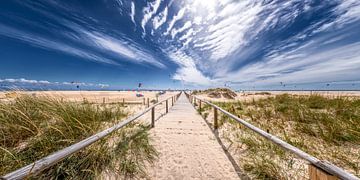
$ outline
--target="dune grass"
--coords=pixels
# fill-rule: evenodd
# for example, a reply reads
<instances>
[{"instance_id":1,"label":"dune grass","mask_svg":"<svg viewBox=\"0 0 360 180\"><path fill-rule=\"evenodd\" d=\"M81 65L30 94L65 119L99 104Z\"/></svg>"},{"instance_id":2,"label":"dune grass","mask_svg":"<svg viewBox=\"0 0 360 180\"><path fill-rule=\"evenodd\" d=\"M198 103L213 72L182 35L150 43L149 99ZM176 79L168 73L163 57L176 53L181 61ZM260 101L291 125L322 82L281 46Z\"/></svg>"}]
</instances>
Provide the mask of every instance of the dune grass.
<instances>
[{"instance_id":1,"label":"dune grass","mask_svg":"<svg viewBox=\"0 0 360 180\"><path fill-rule=\"evenodd\" d=\"M360 99L341 97L328 98L320 95L302 96L284 94L257 100L253 100L249 102L240 101L223 103L215 103L219 106L258 127L274 135L314 156L324 160L327 160L344 169L360 177ZM306 164L289 153L282 150L226 116L220 114L219 122L221 135L230 145L235 152L241 156L239 161L243 169L257 179L290 179L297 179L306 178L307 173ZM205 105L203 114L207 116L212 113Z\"/></svg>"},{"instance_id":2,"label":"dune grass","mask_svg":"<svg viewBox=\"0 0 360 180\"><path fill-rule=\"evenodd\" d=\"M78 103L62 102L55 98L47 97L36 97L24 95L9 103L0 103L0 175L3 175L19 168L88 137L112 125L127 116L127 113L123 111L123 106L119 104L107 105L97 105L86 103ZM67 158L48 169L36 177L42 179L93 179L100 176L105 172L114 172L122 177L128 177L145 176L144 166L146 162L151 162L155 159L157 154L154 148L149 142L149 137L146 126L137 123L133 123L104 139L99 141L75 154Z\"/></svg>"}]
</instances>

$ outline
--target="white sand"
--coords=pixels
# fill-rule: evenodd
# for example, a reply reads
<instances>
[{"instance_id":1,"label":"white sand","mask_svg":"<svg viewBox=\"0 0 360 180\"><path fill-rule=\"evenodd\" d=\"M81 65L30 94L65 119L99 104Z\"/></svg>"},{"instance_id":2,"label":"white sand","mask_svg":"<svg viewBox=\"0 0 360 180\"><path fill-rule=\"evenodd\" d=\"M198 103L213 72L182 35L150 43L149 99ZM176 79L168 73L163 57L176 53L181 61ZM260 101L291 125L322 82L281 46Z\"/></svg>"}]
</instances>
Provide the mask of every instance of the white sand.
<instances>
[{"instance_id":1,"label":"white sand","mask_svg":"<svg viewBox=\"0 0 360 180\"><path fill-rule=\"evenodd\" d=\"M360 96L360 91L246 91L243 93L235 93L238 95L233 99L228 99L223 97L219 98L211 98L206 94L200 94L196 95L197 97L211 101L221 102L242 101L249 101L256 100L269 97L287 93L287 94L296 95L305 95L318 94L323 96L332 98L333 97L343 96L344 97L352 97L359 98ZM263 93L261 92L266 92L270 93L270 95L256 94L254 93Z\"/></svg>"},{"instance_id":2,"label":"white sand","mask_svg":"<svg viewBox=\"0 0 360 180\"><path fill-rule=\"evenodd\" d=\"M215 136L202 118L192 106L186 98L183 93L167 115L157 121L155 125L155 128L150 131L152 136L154 145L160 154L159 158L153 167L149 167L147 172L152 179L239 179L234 168L215 138Z\"/></svg>"},{"instance_id":3,"label":"white sand","mask_svg":"<svg viewBox=\"0 0 360 180\"><path fill-rule=\"evenodd\" d=\"M140 92L134 91L18 91L14 92L0 92L0 100L2 99L4 100L13 98L23 94L39 96L47 96L57 98L61 98L65 101L82 101L85 99L90 102L103 103L104 97L106 103L113 102L122 102L123 98L127 102L143 102L143 98L150 98L150 100L156 99L156 95L159 91L138 91ZM165 97L170 97L178 92L167 92L167 93L159 97L159 100ZM136 97L137 93L143 94L143 97Z\"/></svg>"}]
</instances>

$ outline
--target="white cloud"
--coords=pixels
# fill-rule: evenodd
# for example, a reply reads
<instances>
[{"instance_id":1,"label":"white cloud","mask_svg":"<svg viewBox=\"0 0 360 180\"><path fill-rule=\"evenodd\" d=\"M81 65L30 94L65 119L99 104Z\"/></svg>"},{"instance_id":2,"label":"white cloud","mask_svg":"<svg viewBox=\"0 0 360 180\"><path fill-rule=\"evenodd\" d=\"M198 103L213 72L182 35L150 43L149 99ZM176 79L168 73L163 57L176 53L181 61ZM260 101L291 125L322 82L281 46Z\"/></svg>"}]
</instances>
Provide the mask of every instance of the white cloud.
<instances>
[{"instance_id":1,"label":"white cloud","mask_svg":"<svg viewBox=\"0 0 360 180\"><path fill-rule=\"evenodd\" d=\"M346 25L354 22L360 20L360 1L356 0L341 0L340 3L340 5L335 8L335 14L339 15L338 16L335 20L325 24L319 28L317 32L319 32L327 30L331 30L334 28L340 28Z\"/></svg>"},{"instance_id":2,"label":"white cloud","mask_svg":"<svg viewBox=\"0 0 360 180\"><path fill-rule=\"evenodd\" d=\"M255 80L263 76L275 77L306 69L310 72L312 67L316 67L327 62L336 62L327 57L325 58L320 55L322 53L326 54L327 50L315 48L317 43L324 45L339 41L347 36L335 38L320 39L303 44L297 42L308 38L309 33L325 22L320 20L287 40L283 40L283 44L275 51L268 53L264 60L260 60L256 63L244 66L235 73L233 67L240 63L233 55L239 53L247 55L258 52L257 49L249 49L247 45L257 39L259 34L276 29L280 30L291 25L294 21L301 13L311 11L311 1L287 1L281 2L277 1L265 3L261 1L246 0L240 1L223 1L213 0L209 1L186 1L180 4L178 10L168 23L168 27L163 34L168 35L171 31L171 36L165 36L166 42L171 42L165 46L172 45L172 48L166 48L170 58L180 66L176 74L176 79L185 76L185 71L194 76L192 81L188 75L187 81L196 83L201 79L206 82L224 81ZM360 17L358 8L360 3L355 0L344 0L336 10L341 16L338 17L337 24L345 24L357 21ZM180 54L174 56L173 52L180 47L182 52L195 52L186 54L188 60L184 60L184 55ZM340 51L345 51L345 49L338 49L333 56L344 60ZM194 63L190 66L185 66L178 60ZM178 21L187 22L181 27L176 26ZM352 62L356 62L356 56L353 58L345 58ZM267 41L262 44L258 46L266 46ZM342 70L338 69L337 72L341 71L345 74L345 69ZM210 74L206 77L202 74ZM181 34L178 39L177 34ZM223 68L218 69L219 65ZM204 30L196 30L200 28Z\"/></svg>"},{"instance_id":3,"label":"white cloud","mask_svg":"<svg viewBox=\"0 0 360 180\"><path fill-rule=\"evenodd\" d=\"M193 35L194 31L191 27L184 35L179 38L180 41L187 39L191 36Z\"/></svg>"},{"instance_id":4,"label":"white cloud","mask_svg":"<svg viewBox=\"0 0 360 180\"><path fill-rule=\"evenodd\" d=\"M306 54L307 51L313 47L311 46L302 46L293 51L278 54L275 56L271 56L264 61L249 65L236 72L227 74L220 80L229 80L235 82L245 82L250 81L256 84L260 84L264 85L269 84L278 84L279 82L294 83L304 83L326 81L360 80L360 79L357 75L360 70L360 43L355 43L341 47L329 49L319 52L315 52L310 54ZM265 80L261 79L263 77L270 77ZM237 79L241 76L241 80Z\"/></svg>"},{"instance_id":5,"label":"white cloud","mask_svg":"<svg viewBox=\"0 0 360 180\"><path fill-rule=\"evenodd\" d=\"M165 7L164 11L163 11L158 15L154 17L152 23L153 21L153 26L155 30L157 29L166 22L168 14L168 9L169 8Z\"/></svg>"},{"instance_id":6,"label":"white cloud","mask_svg":"<svg viewBox=\"0 0 360 180\"><path fill-rule=\"evenodd\" d=\"M74 47L71 46L64 43L59 42L50 40L50 39L45 38L40 35L34 34L16 29L0 24L0 35L6 36L12 38L28 43L33 46L40 47L40 48L54 50L63 52L63 53L81 57L81 58L97 62L115 65L119 65L118 63L110 59L99 56L90 52L86 50Z\"/></svg>"},{"instance_id":7,"label":"white cloud","mask_svg":"<svg viewBox=\"0 0 360 180\"><path fill-rule=\"evenodd\" d=\"M143 10L143 18L140 23L145 36L147 22L151 21L152 26L151 33L161 49L175 63L179 66L173 78L197 84L207 85L222 81L232 81L236 82L257 81L263 77L269 77L261 83L299 79L305 82L312 77L316 79L346 79L358 72L359 45L351 41L345 42L341 41L357 34L357 32L342 31L341 29L356 25L360 20L360 2L356 0L343 0L335 1L340 4L333 9L329 8L329 18L320 19L313 22L302 30L298 29L294 30L292 35L287 35L287 29L292 26L298 17L315 16L312 11L328 4L324 3L314 8L312 0L278 1L270 1L244 0L240 1L226 0L192 1L194 0L174 1L169 2L167 7L160 8L162 0L151 0ZM42 48L60 51L73 55L99 62L116 64L117 62L93 52L84 50L76 47L91 46L95 50L112 57L124 57L129 61L141 64L150 64L161 68L165 66L139 44L116 34L108 34L97 30L89 31L97 27L87 29L82 26L77 26L67 21L59 22L75 31L66 34L66 37L79 43L83 46L70 46L66 43L56 41L34 34L17 30L13 31L0 27L0 34L17 39ZM269 31L275 34L285 31L284 39L273 37L274 41L268 41L263 35L270 35ZM135 23L135 4L132 0L130 16L131 21ZM260 53L259 57L254 58L254 53ZM331 37L325 34L331 32ZM340 40L343 44L339 45Z\"/></svg>"},{"instance_id":8,"label":"white cloud","mask_svg":"<svg viewBox=\"0 0 360 180\"><path fill-rule=\"evenodd\" d=\"M76 82L61 82L63 83L55 82L51 82L44 80L31 80L23 78L15 79L10 78L6 79L0 79L0 83L20 84L24 84L39 85L78 85L90 87L109 87L109 85L107 84L96 84L92 83Z\"/></svg>"},{"instance_id":9,"label":"white cloud","mask_svg":"<svg viewBox=\"0 0 360 180\"><path fill-rule=\"evenodd\" d=\"M80 17L76 17L77 21L80 21L87 26L81 26L73 21L73 19L60 17L46 10L26 4L30 8L50 18L54 21L71 30L68 31L54 29L52 33L64 36L64 39L56 39L52 37L21 30L5 25L0 24L0 35L6 36L15 39L28 43L30 45L42 48L48 50L53 50L62 52L71 55L80 57L86 60L90 60L95 62L116 65L120 65L119 61L114 61L120 57L126 57L120 59L145 65L149 64L157 67L164 68L165 66L154 58L145 48L143 48L134 42L120 35L116 36L110 36L106 33L95 30L91 31L88 29L96 29L93 24L81 19ZM28 26L32 26L36 25L36 28L47 29L49 28L39 23L29 23ZM132 11L131 14L134 15L135 11ZM118 1L119 4L122 1Z\"/></svg>"},{"instance_id":10,"label":"white cloud","mask_svg":"<svg viewBox=\"0 0 360 180\"><path fill-rule=\"evenodd\" d=\"M141 26L144 32L145 35L145 26L146 24L152 17L157 11L161 3L161 0L155 0L154 2L150 2L146 5L148 6L144 8L143 11L144 16L141 22Z\"/></svg>"},{"instance_id":11,"label":"white cloud","mask_svg":"<svg viewBox=\"0 0 360 180\"><path fill-rule=\"evenodd\" d=\"M169 23L168 27L165 33L164 34L164 35L168 35L177 21L183 18L184 15L186 11L186 8L181 8L177 14L173 17Z\"/></svg>"},{"instance_id":12,"label":"white cloud","mask_svg":"<svg viewBox=\"0 0 360 180\"><path fill-rule=\"evenodd\" d=\"M137 45L133 43L128 42L124 42L120 40L103 34L87 32L83 32L87 35L88 39L95 43L95 45L99 48L115 53L116 55L128 58L131 62L142 63L144 62L158 67L161 68L165 68L165 66L160 62L156 60L155 59L151 54L143 50Z\"/></svg>"},{"instance_id":13,"label":"white cloud","mask_svg":"<svg viewBox=\"0 0 360 180\"><path fill-rule=\"evenodd\" d=\"M208 27L208 33L199 39L203 42L199 44L198 43L198 47L207 47L202 50L208 50L211 54L210 58L214 61L217 61L226 57L232 54L237 50L246 44L249 39L250 38L246 35L249 31L255 24L258 19L257 15L261 12L262 8L261 5L255 5L249 1L241 1L243 2L236 5L232 4L225 6L224 10L218 12L220 16L226 16L217 23L212 23ZM226 11L226 15L224 14Z\"/></svg>"},{"instance_id":14,"label":"white cloud","mask_svg":"<svg viewBox=\"0 0 360 180\"><path fill-rule=\"evenodd\" d=\"M133 1L131 3L131 10L130 15L131 21L135 24L136 24L135 21L135 5Z\"/></svg>"},{"instance_id":15,"label":"white cloud","mask_svg":"<svg viewBox=\"0 0 360 180\"><path fill-rule=\"evenodd\" d=\"M201 16L198 16L194 18L194 24L200 25L201 24L203 19L202 18Z\"/></svg>"},{"instance_id":16,"label":"white cloud","mask_svg":"<svg viewBox=\"0 0 360 180\"><path fill-rule=\"evenodd\" d=\"M191 27L192 25L191 21L187 21L184 25L184 26L178 29L172 29L171 34L171 35L173 39L176 35L177 34L182 32L187 29Z\"/></svg>"},{"instance_id":17,"label":"white cloud","mask_svg":"<svg viewBox=\"0 0 360 180\"><path fill-rule=\"evenodd\" d=\"M179 67L176 72L176 73L173 77L173 79L187 82L187 83L191 83L199 85L207 86L211 85L211 79L207 77L202 74L197 68L192 58L184 53L184 52L178 50L169 54L169 55L171 59L172 60L179 65Z\"/></svg>"}]
</instances>

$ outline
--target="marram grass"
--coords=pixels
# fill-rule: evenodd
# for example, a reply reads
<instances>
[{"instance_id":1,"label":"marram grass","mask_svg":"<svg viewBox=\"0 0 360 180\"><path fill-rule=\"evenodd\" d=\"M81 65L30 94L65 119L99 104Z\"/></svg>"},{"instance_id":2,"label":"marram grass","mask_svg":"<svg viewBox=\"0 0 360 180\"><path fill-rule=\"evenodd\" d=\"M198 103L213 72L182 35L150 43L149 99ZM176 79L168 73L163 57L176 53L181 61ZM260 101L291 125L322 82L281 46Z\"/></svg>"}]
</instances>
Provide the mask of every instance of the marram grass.
<instances>
[{"instance_id":1,"label":"marram grass","mask_svg":"<svg viewBox=\"0 0 360 180\"><path fill-rule=\"evenodd\" d=\"M302 96L283 94L262 99L249 101L242 101L222 103L215 103L222 108L232 113L258 127L270 133L316 157L329 161L342 168L360 177L360 99L347 97L325 97L320 95ZM290 153L285 151L226 116L219 113L220 136L230 144L229 147L240 157L239 161L241 168L253 178L258 179L298 179L307 178L307 167L305 163ZM213 111L204 105L203 114L207 116Z\"/></svg>"},{"instance_id":2,"label":"marram grass","mask_svg":"<svg viewBox=\"0 0 360 180\"><path fill-rule=\"evenodd\" d=\"M36 97L23 95L8 103L0 103L0 175L3 175L31 163L56 151L64 148L113 125L127 116L122 106L116 104L111 106L99 105L95 105L87 103L78 103L62 102L57 99L49 97ZM147 131L147 127L140 124L132 123L126 127L74 154L36 176L35 179L91 179L98 178L105 172L114 172L118 176L123 178L130 177L145 176L145 164L154 160L157 154L154 148L149 142L149 135Z\"/></svg>"}]
</instances>

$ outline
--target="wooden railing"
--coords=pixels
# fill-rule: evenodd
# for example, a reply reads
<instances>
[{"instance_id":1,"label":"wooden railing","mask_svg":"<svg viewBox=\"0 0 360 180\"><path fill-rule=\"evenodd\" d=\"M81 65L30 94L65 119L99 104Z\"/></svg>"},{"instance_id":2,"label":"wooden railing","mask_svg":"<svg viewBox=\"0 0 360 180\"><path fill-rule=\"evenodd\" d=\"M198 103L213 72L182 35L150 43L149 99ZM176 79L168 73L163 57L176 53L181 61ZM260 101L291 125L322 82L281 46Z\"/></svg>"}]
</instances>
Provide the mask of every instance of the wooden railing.
<instances>
[{"instance_id":1,"label":"wooden railing","mask_svg":"<svg viewBox=\"0 0 360 180\"><path fill-rule=\"evenodd\" d=\"M83 97L82 99L72 100L68 100L61 97L60 100L62 102L66 101L69 102L75 102L73 103L80 102L85 102L97 104L106 104L113 103L128 104L135 104L144 105L148 105L153 101L157 102L159 101L159 97L149 98L141 97L143 98L128 98L114 97L110 97L104 98L106 97L100 98L95 98Z\"/></svg>"},{"instance_id":2,"label":"wooden railing","mask_svg":"<svg viewBox=\"0 0 360 180\"><path fill-rule=\"evenodd\" d=\"M225 110L212 103L208 101L189 94L185 93L190 102L195 105L198 100L198 106L201 113L202 103L210 105L213 109L214 113L214 130L218 129L218 120L217 115L219 111L256 133L277 145L283 149L296 155L300 158L303 159L309 163L309 180L329 180L336 179L341 178L339 179L354 180L360 180L357 177L336 166L329 162L320 160L293 146L289 144L275 136L271 134L266 132L242 119L241 119Z\"/></svg>"},{"instance_id":3,"label":"wooden railing","mask_svg":"<svg viewBox=\"0 0 360 180\"><path fill-rule=\"evenodd\" d=\"M55 164L60 161L73 154L83 149L97 141L120 129L130 123L134 121L146 113L151 111L151 127L155 127L155 107L166 101L166 113L168 113L169 105L168 107L168 102L171 98L171 104L173 105L174 103L179 97L181 93L170 97L155 104L150 106L149 102L146 109L139 113L122 121L114 126L107 129L91 136L81 141L63 149L56 152L32 163L19 169L0 177L0 179L13 180L28 178L39 173Z\"/></svg>"}]
</instances>

